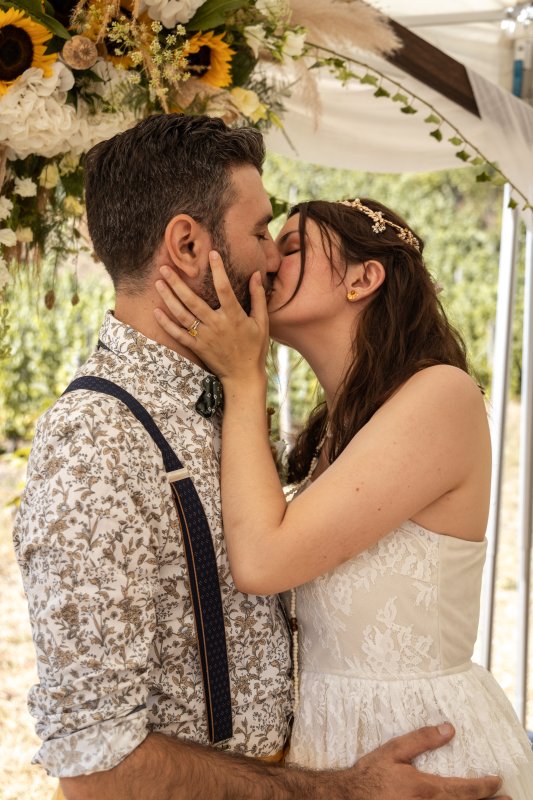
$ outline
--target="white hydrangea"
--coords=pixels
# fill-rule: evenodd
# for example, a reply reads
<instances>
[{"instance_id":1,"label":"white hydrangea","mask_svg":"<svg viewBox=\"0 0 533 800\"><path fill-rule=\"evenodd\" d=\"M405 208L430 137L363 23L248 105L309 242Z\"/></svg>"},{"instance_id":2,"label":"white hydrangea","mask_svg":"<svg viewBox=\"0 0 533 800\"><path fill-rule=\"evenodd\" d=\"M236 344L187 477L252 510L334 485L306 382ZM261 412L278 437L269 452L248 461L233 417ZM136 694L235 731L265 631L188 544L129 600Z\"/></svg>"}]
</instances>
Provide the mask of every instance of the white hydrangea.
<instances>
[{"instance_id":1,"label":"white hydrangea","mask_svg":"<svg viewBox=\"0 0 533 800\"><path fill-rule=\"evenodd\" d=\"M22 197L32 197L36 195L37 191L37 184L30 178L16 178L13 193L18 195Z\"/></svg>"},{"instance_id":2,"label":"white hydrangea","mask_svg":"<svg viewBox=\"0 0 533 800\"><path fill-rule=\"evenodd\" d=\"M0 141L8 147L8 158L24 158L31 154L51 157L59 154L72 152L77 155L84 152L98 142L111 137L131 126L136 120L134 112L124 108L122 100L124 88L137 78L137 74L115 68L111 63L100 60L92 69L102 79L90 87L92 91L112 103L115 108L120 109L113 113L98 112L93 115L87 106L80 100L77 109L67 101L67 91L75 84L72 72L62 63L58 61L52 67L52 76L44 79L42 69L30 68L0 99Z\"/></svg>"},{"instance_id":3,"label":"white hydrangea","mask_svg":"<svg viewBox=\"0 0 533 800\"><path fill-rule=\"evenodd\" d=\"M15 231L9 228L2 228L0 231L0 244L8 247L12 247L16 245L17 239Z\"/></svg>"},{"instance_id":4,"label":"white hydrangea","mask_svg":"<svg viewBox=\"0 0 533 800\"><path fill-rule=\"evenodd\" d=\"M297 33L292 31L287 31L284 38L283 47L282 51L284 56L290 58L297 58L301 56L305 47L306 33L305 31Z\"/></svg>"},{"instance_id":5,"label":"white hydrangea","mask_svg":"<svg viewBox=\"0 0 533 800\"><path fill-rule=\"evenodd\" d=\"M204 4L205 0L141 0L141 12L146 11L151 19L159 21L167 28L174 28L178 24L185 24L192 18L198 9Z\"/></svg>"},{"instance_id":6,"label":"white hydrangea","mask_svg":"<svg viewBox=\"0 0 533 800\"><path fill-rule=\"evenodd\" d=\"M13 202L5 197L0 197L0 220L5 220L9 217L13 208Z\"/></svg>"},{"instance_id":7,"label":"white hydrangea","mask_svg":"<svg viewBox=\"0 0 533 800\"><path fill-rule=\"evenodd\" d=\"M4 258L0 257L0 290L1 292L10 281L11 277Z\"/></svg>"},{"instance_id":8,"label":"white hydrangea","mask_svg":"<svg viewBox=\"0 0 533 800\"><path fill-rule=\"evenodd\" d=\"M259 51L266 46L266 31L263 25L254 25L252 26L248 26L244 28L244 35L247 45L250 47L254 54L255 58L258 58Z\"/></svg>"}]
</instances>

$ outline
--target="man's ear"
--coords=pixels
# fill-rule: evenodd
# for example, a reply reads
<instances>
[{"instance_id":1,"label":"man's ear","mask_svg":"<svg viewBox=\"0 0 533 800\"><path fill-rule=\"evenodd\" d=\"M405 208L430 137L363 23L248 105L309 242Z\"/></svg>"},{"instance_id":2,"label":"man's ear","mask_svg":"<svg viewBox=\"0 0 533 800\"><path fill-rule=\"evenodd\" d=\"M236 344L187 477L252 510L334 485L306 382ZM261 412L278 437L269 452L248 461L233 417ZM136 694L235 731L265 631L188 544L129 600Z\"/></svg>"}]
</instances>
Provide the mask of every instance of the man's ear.
<instances>
[{"instance_id":1,"label":"man's ear","mask_svg":"<svg viewBox=\"0 0 533 800\"><path fill-rule=\"evenodd\" d=\"M189 215L181 214L172 218L166 227L164 240L168 255L173 264L188 276L193 279L197 278L208 262L208 254L211 247L210 237L205 229Z\"/></svg>"}]
</instances>

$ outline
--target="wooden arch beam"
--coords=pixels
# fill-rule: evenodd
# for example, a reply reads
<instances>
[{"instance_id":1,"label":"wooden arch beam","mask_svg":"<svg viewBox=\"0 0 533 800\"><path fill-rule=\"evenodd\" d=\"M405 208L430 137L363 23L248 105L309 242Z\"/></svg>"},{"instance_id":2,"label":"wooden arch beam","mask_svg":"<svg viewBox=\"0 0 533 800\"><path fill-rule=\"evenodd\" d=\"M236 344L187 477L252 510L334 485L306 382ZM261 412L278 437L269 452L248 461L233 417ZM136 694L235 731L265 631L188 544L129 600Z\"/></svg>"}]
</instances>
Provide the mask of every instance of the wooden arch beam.
<instances>
[{"instance_id":1,"label":"wooden arch beam","mask_svg":"<svg viewBox=\"0 0 533 800\"><path fill-rule=\"evenodd\" d=\"M385 56L386 60L475 115L481 117L466 69L462 64L394 20L389 18L390 25L402 44L402 48L392 54Z\"/></svg>"}]
</instances>

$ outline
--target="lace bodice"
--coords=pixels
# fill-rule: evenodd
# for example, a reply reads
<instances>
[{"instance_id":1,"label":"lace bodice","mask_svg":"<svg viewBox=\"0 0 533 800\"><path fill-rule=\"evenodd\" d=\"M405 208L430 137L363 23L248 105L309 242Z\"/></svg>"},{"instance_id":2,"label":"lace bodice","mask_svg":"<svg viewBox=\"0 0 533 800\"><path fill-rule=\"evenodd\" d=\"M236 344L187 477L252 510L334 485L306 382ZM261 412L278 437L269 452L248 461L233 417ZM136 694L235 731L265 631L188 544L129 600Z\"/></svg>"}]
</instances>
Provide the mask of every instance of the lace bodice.
<instances>
[{"instance_id":1,"label":"lace bodice","mask_svg":"<svg viewBox=\"0 0 533 800\"><path fill-rule=\"evenodd\" d=\"M447 719L455 725L456 735L447 746L419 755L414 762L418 769L436 774L472 777L493 772L504 776L502 791L517 800L530 800L533 796L533 756L530 743L503 691L487 671L471 662L478 624L481 580L487 542L471 542L430 531L409 520L369 549L326 574L297 589L297 612L300 635L300 700L295 719L288 762L309 768L344 768L396 736L426 725L435 725Z\"/></svg>"},{"instance_id":2,"label":"lace bodice","mask_svg":"<svg viewBox=\"0 0 533 800\"><path fill-rule=\"evenodd\" d=\"M297 594L301 660L306 670L380 679L421 677L460 670L470 661L477 632L481 579L487 542L471 542L431 532L409 520L362 554L298 589Z\"/></svg>"}]
</instances>

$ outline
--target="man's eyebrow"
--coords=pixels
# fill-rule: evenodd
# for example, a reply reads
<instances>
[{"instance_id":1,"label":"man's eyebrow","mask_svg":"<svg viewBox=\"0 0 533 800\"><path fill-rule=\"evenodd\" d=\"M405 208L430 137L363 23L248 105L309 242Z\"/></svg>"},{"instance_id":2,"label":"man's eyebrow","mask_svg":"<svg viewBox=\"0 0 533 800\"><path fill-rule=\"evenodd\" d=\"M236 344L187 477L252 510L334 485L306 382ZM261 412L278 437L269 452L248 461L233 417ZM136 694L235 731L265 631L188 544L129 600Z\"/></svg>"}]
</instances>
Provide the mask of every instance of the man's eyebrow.
<instances>
[{"instance_id":1,"label":"man's eyebrow","mask_svg":"<svg viewBox=\"0 0 533 800\"><path fill-rule=\"evenodd\" d=\"M263 228L263 227L267 225L272 221L273 217L271 213L268 213L257 222L255 223L254 228L255 229Z\"/></svg>"}]
</instances>

